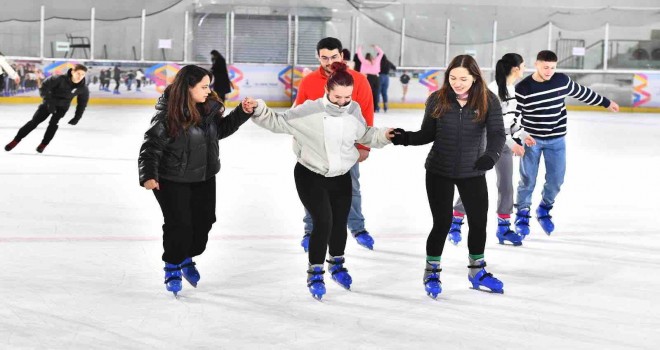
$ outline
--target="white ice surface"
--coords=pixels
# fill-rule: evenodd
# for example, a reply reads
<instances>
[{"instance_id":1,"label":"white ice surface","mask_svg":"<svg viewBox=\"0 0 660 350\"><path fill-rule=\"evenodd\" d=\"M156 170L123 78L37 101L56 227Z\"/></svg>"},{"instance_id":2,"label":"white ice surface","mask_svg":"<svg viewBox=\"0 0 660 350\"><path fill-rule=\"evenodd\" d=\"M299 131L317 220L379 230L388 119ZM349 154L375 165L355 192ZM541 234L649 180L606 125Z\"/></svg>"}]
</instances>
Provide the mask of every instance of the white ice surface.
<instances>
[{"instance_id":1,"label":"white ice surface","mask_svg":"<svg viewBox=\"0 0 660 350\"><path fill-rule=\"evenodd\" d=\"M294 159L290 136L273 134L249 122L230 138L221 141L222 170L218 176L217 222L213 227L207 250L197 261L202 277L197 290L185 284L178 300L165 290L162 276L161 213L153 195L138 185L136 156L154 109L146 107L107 107L91 105L78 126L66 125L73 111L62 120L57 136L42 155L35 152L48 122L44 123L11 151L0 154L0 349L127 349L166 348L251 349L255 348L364 349L651 349L660 341L660 307L657 296L660 289L660 232L658 175L660 168L660 115L569 112L567 178L555 205L556 232L548 238L533 219L532 233L522 247L500 246L495 237L495 174L489 172L490 204L486 258L490 271L505 283L505 294L495 295L468 289L466 240L457 247L447 243L443 256L443 292L436 302L426 296L421 281L424 265L426 237L432 225L424 184L424 161L430 147L393 147L372 151L369 159L360 166L365 221L376 242L374 252L359 247L350 236L345 257L354 282L350 293L329 280L323 303L312 299L305 284L307 259L299 244L302 234L302 208L296 193L293 178ZM33 113L36 106L0 105L0 141L7 144ZM376 115L376 125L417 129L422 119L421 109ZM541 168L533 203L539 202L543 172Z\"/></svg>"}]
</instances>

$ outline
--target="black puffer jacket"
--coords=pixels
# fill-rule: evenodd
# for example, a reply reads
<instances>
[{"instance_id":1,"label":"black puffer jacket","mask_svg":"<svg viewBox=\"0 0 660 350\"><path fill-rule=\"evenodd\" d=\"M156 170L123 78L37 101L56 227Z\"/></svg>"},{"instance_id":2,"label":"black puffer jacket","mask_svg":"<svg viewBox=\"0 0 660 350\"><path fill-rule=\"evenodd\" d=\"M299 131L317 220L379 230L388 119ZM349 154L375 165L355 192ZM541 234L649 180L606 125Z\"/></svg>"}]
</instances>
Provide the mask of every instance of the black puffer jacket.
<instances>
[{"instance_id":1,"label":"black puffer jacket","mask_svg":"<svg viewBox=\"0 0 660 350\"><path fill-rule=\"evenodd\" d=\"M487 115L484 121L479 123L475 122L475 111L460 106L452 95L452 109L439 118L432 118L435 107L434 96L428 97L426 109L420 132L405 132L409 145L421 145L434 142L427 158L425 166L428 172L451 178L468 178L482 175L486 172L473 169L476 161L483 153L492 158L494 162L498 162L505 140L505 135L500 102L495 94L489 91L489 99Z\"/></svg>"},{"instance_id":2,"label":"black puffer jacket","mask_svg":"<svg viewBox=\"0 0 660 350\"><path fill-rule=\"evenodd\" d=\"M162 178L173 181L187 183L204 181L212 177L220 171L219 149L219 140L231 135L252 116L245 113L240 105L231 112L228 116L223 118L220 113L222 105L215 101L209 101L211 108L210 112L203 116L200 125L190 127L182 132L176 137L169 137L167 130L167 98L163 94L156 105L157 112L152 119L151 125L145 134L138 160L140 186L150 179L154 179L158 181Z\"/></svg>"},{"instance_id":3,"label":"black puffer jacket","mask_svg":"<svg viewBox=\"0 0 660 350\"><path fill-rule=\"evenodd\" d=\"M74 97L77 97L77 105L74 119L80 119L88 103L89 97L89 91L87 87L85 78L77 84L74 84L71 79L71 69L69 69L65 75L54 75L47 78L43 81L41 87L39 88L40 94L45 103L62 107L66 107L70 106L71 102Z\"/></svg>"}]
</instances>

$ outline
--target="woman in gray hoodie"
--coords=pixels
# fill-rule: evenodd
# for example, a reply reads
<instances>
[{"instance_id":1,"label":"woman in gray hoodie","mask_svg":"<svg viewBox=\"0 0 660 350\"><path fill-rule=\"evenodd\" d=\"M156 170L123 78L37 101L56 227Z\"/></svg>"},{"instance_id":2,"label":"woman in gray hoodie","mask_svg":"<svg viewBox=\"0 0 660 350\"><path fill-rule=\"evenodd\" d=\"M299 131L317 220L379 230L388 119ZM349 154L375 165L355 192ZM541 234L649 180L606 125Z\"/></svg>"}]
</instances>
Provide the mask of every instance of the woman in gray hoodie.
<instances>
[{"instance_id":1,"label":"woman in gray hoodie","mask_svg":"<svg viewBox=\"0 0 660 350\"><path fill-rule=\"evenodd\" d=\"M390 143L393 136L393 129L369 127L362 116L360 106L351 99L354 81L343 62L337 62L332 65L333 74L328 78L325 96L316 100L310 100L301 105L282 113L277 113L267 107L263 100L257 100L252 120L257 124L276 133L286 133L294 136L294 152L297 157L294 175L299 198L312 217L314 225L309 244L309 263L307 283L313 297L321 299L325 292L323 277L324 258L329 245L329 270L333 279L343 287L350 290L351 277L343 266L345 261L343 256L347 237L346 227L352 194L349 170L357 162L359 155L355 143L377 148L381 148Z\"/></svg>"}]
</instances>

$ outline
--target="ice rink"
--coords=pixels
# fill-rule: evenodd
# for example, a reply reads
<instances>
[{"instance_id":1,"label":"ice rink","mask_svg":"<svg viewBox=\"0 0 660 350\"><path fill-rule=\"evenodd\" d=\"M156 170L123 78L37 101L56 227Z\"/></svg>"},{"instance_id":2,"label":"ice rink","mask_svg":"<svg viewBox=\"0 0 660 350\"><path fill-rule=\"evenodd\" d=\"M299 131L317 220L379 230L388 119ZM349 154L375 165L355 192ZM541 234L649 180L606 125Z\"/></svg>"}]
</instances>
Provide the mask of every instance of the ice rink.
<instances>
[{"instance_id":1,"label":"ice rink","mask_svg":"<svg viewBox=\"0 0 660 350\"><path fill-rule=\"evenodd\" d=\"M548 238L533 218L532 233L521 247L497 245L495 212L496 192L494 171L488 174L490 202L486 256L489 271L505 283L503 296L468 289L466 240L455 246L447 243L443 254L442 293L436 302L426 296L422 283L426 238L432 223L424 185L424 161L431 145L412 147L389 146L373 152L361 166L363 206L367 227L375 239L375 251L365 250L349 237L345 262L354 279L352 291L346 291L326 277L328 292L321 303L312 298L306 286L307 257L300 246L303 212L293 181L294 158L290 136L271 133L248 121L236 134L220 142L222 168L218 176L217 217L206 252L196 259L202 278L196 290L186 283L177 300L163 286L161 231L162 215L153 194L138 185L137 154L154 109L150 107L90 106L78 126L67 125L74 109L62 120L58 134L42 155L35 152L48 122L44 123L10 152L0 152L0 349L140 349L155 348L254 349L258 348L309 349L652 349L660 340L660 278L660 223L658 174L660 170L660 114L569 112L566 180L553 211L557 230ZM36 106L0 105L0 141L4 147L34 112ZM376 114L375 125L418 130L423 115L421 109ZM544 171L541 167L534 203L539 201Z\"/></svg>"}]
</instances>

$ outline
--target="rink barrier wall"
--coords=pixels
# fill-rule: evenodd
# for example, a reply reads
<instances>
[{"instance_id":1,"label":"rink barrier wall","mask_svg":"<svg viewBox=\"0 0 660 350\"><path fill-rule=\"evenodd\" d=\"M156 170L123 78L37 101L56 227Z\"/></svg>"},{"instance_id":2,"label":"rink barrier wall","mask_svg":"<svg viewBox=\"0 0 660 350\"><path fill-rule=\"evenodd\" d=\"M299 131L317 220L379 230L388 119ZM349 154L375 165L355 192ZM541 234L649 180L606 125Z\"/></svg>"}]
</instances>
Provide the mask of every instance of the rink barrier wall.
<instances>
[{"instance_id":1,"label":"rink barrier wall","mask_svg":"<svg viewBox=\"0 0 660 350\"><path fill-rule=\"evenodd\" d=\"M145 98L141 99L133 98L90 98L89 105L134 105L153 106L157 103L157 98ZM8 97L6 98L0 98L0 104L21 104L38 105L43 101L38 97ZM620 112L633 113L660 113L660 107L625 107L620 107ZM424 103L388 103L388 109L418 109L423 110L425 107ZM567 109L571 111L585 111L602 112L606 110L602 107L598 106L580 105L567 105ZM287 101L266 101L267 105L271 107L284 108L288 108L293 105ZM232 108L238 105L239 101L226 101L226 106Z\"/></svg>"},{"instance_id":2,"label":"rink barrier wall","mask_svg":"<svg viewBox=\"0 0 660 350\"><path fill-rule=\"evenodd\" d=\"M85 61L88 68L86 79L90 92L90 105L154 105L156 100L173 80L182 65L171 62L123 62ZM247 96L264 99L272 107L289 107L296 98L299 84L306 75L319 67L317 66L296 66L281 64L258 64L238 63L227 66L233 90L225 96L229 106L233 106ZM607 74L587 72L567 72L576 82L616 101L627 112L645 112L656 113L660 112L660 73L641 72L635 73ZM389 75L388 108L397 109L405 108L422 109L428 96L439 89L444 78L444 69L440 67L421 67L396 70ZM42 61L28 60L15 60L11 62L21 73L21 83L17 85L7 77L4 91L0 91L0 103L18 103L37 104L41 102L38 89L44 78L56 74L64 74L79 61L73 60ZM121 76L118 87L114 80L102 86L100 76L102 71L109 72L114 75L115 66L121 70ZM599 107L590 107L570 98L566 100L569 110L603 110ZM400 77L405 73L410 77L405 97ZM135 79L138 69L144 73L139 92ZM199 64L208 69L207 65Z\"/></svg>"}]
</instances>

